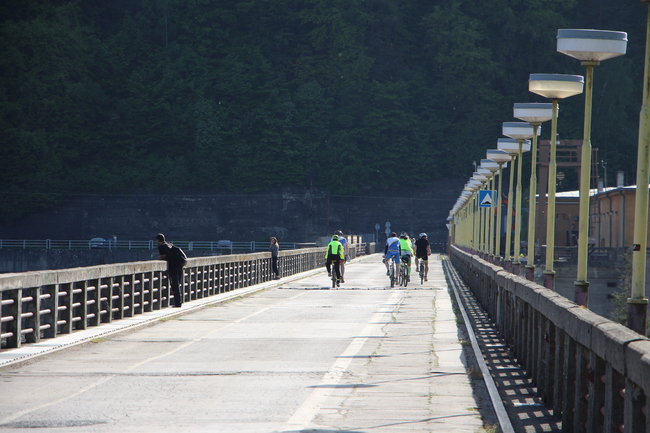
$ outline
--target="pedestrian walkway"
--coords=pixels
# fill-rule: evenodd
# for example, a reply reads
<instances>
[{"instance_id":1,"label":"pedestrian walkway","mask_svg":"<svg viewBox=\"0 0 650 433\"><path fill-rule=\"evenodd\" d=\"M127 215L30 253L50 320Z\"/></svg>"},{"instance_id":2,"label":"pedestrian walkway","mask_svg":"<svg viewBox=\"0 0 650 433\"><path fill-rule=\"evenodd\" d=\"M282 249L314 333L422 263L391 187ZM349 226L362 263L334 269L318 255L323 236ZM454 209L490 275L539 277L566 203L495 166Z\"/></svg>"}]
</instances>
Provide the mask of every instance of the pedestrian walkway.
<instances>
[{"instance_id":1,"label":"pedestrian walkway","mask_svg":"<svg viewBox=\"0 0 650 433\"><path fill-rule=\"evenodd\" d=\"M92 432L143 431L140 418L157 431L318 432L495 432L500 421L502 432L511 431L498 398L491 400L491 375L473 349L471 330L466 329L438 255L431 256L429 282L414 281L406 288L390 289L379 254L355 259L346 266L346 283L332 291L324 268L209 298L185 303L181 309L165 309L0 353L0 379L4 382L0 408L0 427L1 431L21 431L25 428L73 426L80 422L93 423ZM165 421L144 409L128 414L132 407L126 403L113 414L103 410L79 420L44 420L33 397L20 395L33 381L61 390L53 381L71 377L65 368L78 369L70 364L72 359L84 368L96 368L88 373L88 381L103 378L81 390L91 399L113 389L129 389L128 381L151 380L167 374L172 382L174 401L184 408L178 414L171 409L164 413ZM117 353L99 352L102 345L76 348L78 355L67 361L62 350L96 339L113 339ZM275 360L284 354L272 351L289 341L303 357ZM311 363L309 349L302 349L299 344L322 348L322 344L330 344L332 356L318 354ZM348 324L350 310L371 312L361 325ZM233 410L269 404L268 408L252 415L234 415ZM269 394L262 381L272 381L271 389L287 387L284 398ZM246 350L247 344L261 344L270 353ZM160 354L147 353L162 344L175 345ZM131 347L141 347L143 360L134 360ZM238 397L241 388L252 386L247 398ZM211 349L207 364L198 364L199 358ZM98 364L97 356L110 358L106 368ZM36 407L21 407L22 397ZM165 387L149 385L165 396ZM52 418L63 412L52 407ZM109 361L123 358L123 366ZM41 355L60 353L41 360ZM237 385L223 385L237 379ZM225 394L215 391L225 386ZM43 407L61 403L42 403ZM179 335L170 339L170 331ZM146 404L138 398L138 407ZM51 372L40 377L39 371Z\"/></svg>"}]
</instances>

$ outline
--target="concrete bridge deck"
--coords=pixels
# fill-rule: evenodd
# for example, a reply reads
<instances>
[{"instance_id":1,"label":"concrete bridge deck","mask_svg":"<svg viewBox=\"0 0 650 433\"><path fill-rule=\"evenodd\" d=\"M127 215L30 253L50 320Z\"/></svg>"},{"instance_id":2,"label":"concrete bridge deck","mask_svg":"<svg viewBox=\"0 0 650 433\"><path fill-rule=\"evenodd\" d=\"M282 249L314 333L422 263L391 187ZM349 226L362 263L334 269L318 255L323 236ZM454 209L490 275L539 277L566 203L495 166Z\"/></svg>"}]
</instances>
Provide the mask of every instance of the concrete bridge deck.
<instances>
[{"instance_id":1,"label":"concrete bridge deck","mask_svg":"<svg viewBox=\"0 0 650 433\"><path fill-rule=\"evenodd\" d=\"M340 289L327 290L329 280L323 269L305 272L285 279L185 303L182 309L164 309L0 353L0 432L42 431L125 432L155 431L160 432L423 432L427 431L468 432L493 431L501 419L503 431L560 431L536 400L525 380L516 380L517 369L507 358L507 351L494 350L502 345L484 322L474 344L497 354L490 373L475 354L461 315L454 312L453 292L448 285L442 258L433 255L428 283L413 282L408 288L390 289L379 254L348 263L345 282ZM510 380L508 388L523 405L508 404L507 392L490 400L491 378L500 367ZM512 410L542 412L542 420L526 414L527 422L516 422L514 428L504 421L502 401Z\"/></svg>"}]
</instances>

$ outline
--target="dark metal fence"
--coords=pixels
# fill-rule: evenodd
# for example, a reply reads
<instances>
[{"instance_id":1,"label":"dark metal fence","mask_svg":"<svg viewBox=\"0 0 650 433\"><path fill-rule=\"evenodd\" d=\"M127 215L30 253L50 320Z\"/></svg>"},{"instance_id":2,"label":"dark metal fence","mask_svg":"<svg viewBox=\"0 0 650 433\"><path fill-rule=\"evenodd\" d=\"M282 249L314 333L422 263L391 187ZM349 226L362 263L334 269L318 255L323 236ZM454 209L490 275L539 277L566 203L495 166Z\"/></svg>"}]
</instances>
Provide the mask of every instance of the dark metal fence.
<instances>
[{"instance_id":1,"label":"dark metal fence","mask_svg":"<svg viewBox=\"0 0 650 433\"><path fill-rule=\"evenodd\" d=\"M1 310L0 319L1 348L16 348L22 344L39 342L42 338L50 338L151 311L169 307L172 296L166 274L166 262L158 260L49 271L40 271L0 275ZM260 253L190 258L184 272L182 290L185 301L200 299L268 281L273 278L270 252ZM280 251L278 264L282 276L288 276L323 266L325 248L309 248L291 251ZM351 258L366 253L367 244L358 244L349 249Z\"/></svg>"},{"instance_id":2,"label":"dark metal fence","mask_svg":"<svg viewBox=\"0 0 650 433\"><path fill-rule=\"evenodd\" d=\"M610 432L619 431L627 433L650 432L650 416L645 415L650 391L650 340L634 331L583 308L553 291L515 275L455 247L451 247L451 259L455 268L484 309L495 323L522 366L529 373L546 403L562 421L564 432Z\"/></svg>"},{"instance_id":3,"label":"dark metal fence","mask_svg":"<svg viewBox=\"0 0 650 433\"><path fill-rule=\"evenodd\" d=\"M96 238L89 240L16 240L0 239L0 249L111 249L124 250L157 250L157 244L154 240L140 241L103 239ZM234 242L221 240L219 241L173 241L174 244L188 251L208 251L225 254L259 252L269 251L269 241L259 242L254 241L246 242ZM281 249L286 250L317 247L315 243L293 242L282 242Z\"/></svg>"}]
</instances>

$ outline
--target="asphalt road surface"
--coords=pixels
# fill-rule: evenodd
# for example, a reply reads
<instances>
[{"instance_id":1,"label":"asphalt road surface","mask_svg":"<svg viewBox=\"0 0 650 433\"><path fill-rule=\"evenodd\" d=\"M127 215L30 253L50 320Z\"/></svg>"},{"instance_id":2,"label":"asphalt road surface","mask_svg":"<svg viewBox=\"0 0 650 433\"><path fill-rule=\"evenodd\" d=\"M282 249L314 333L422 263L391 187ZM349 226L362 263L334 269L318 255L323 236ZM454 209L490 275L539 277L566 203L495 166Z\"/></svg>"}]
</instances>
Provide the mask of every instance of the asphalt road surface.
<instances>
[{"instance_id":1,"label":"asphalt road surface","mask_svg":"<svg viewBox=\"0 0 650 433\"><path fill-rule=\"evenodd\" d=\"M484 395L477 394L471 367L452 308L439 257L432 256L429 282L420 284L418 279L405 288L390 289L380 256L374 255L349 263L341 289L329 289L330 281L324 270L306 278L280 280L277 286L246 296L159 321L155 325L113 335L0 370L0 432L336 432L480 432L490 409Z\"/></svg>"}]
</instances>

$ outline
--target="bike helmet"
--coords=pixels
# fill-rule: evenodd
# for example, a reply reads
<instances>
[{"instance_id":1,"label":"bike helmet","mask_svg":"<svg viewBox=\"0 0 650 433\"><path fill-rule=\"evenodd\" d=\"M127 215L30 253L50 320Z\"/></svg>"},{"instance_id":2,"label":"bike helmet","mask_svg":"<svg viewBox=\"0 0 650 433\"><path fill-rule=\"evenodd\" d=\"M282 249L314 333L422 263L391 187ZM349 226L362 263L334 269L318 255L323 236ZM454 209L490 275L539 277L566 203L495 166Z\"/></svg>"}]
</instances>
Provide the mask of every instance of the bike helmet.
<instances>
[{"instance_id":1,"label":"bike helmet","mask_svg":"<svg viewBox=\"0 0 650 433\"><path fill-rule=\"evenodd\" d=\"M408 235L406 232L402 232L400 236L401 237L405 238L409 236Z\"/></svg>"},{"instance_id":2,"label":"bike helmet","mask_svg":"<svg viewBox=\"0 0 650 433\"><path fill-rule=\"evenodd\" d=\"M337 235L342 236L343 234L344 233L340 230L339 230L335 232Z\"/></svg>"},{"instance_id":3,"label":"bike helmet","mask_svg":"<svg viewBox=\"0 0 650 433\"><path fill-rule=\"evenodd\" d=\"M427 236L427 234L425 233L420 233L419 237L422 238L428 237Z\"/></svg>"},{"instance_id":4,"label":"bike helmet","mask_svg":"<svg viewBox=\"0 0 650 433\"><path fill-rule=\"evenodd\" d=\"M332 236L332 240L337 240L339 239L337 235L335 234Z\"/></svg>"}]
</instances>

